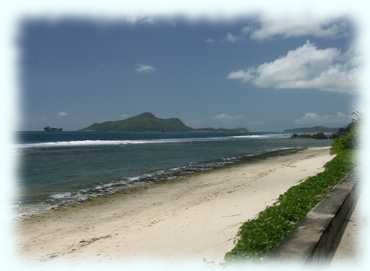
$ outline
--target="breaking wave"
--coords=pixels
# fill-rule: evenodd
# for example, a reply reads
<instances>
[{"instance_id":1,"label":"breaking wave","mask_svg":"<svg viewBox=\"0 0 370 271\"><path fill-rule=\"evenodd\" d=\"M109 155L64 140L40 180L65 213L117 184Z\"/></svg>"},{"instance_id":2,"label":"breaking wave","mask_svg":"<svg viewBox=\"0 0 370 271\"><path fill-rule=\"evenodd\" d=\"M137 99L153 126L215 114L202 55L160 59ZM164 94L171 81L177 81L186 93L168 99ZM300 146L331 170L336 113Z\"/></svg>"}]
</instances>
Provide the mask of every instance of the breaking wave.
<instances>
[{"instance_id":1,"label":"breaking wave","mask_svg":"<svg viewBox=\"0 0 370 271\"><path fill-rule=\"evenodd\" d=\"M62 147L90 146L101 146L118 145L141 144L158 144L179 143L202 142L222 141L226 140L239 139L250 139L283 138L287 138L291 135L287 134L264 134L262 135L251 135L229 136L216 137L184 138L155 139L141 140L88 140L66 141L44 142L32 143L18 144L17 146L20 148L39 148Z\"/></svg>"}]
</instances>

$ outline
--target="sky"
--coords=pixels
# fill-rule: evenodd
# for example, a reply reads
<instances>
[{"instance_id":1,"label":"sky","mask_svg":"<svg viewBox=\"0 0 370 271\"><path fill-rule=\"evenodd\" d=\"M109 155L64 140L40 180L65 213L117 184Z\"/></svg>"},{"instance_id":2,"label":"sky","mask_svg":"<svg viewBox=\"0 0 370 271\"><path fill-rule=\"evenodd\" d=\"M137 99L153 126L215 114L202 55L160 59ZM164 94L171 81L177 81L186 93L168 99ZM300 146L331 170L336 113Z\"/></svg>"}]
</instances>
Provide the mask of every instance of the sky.
<instances>
[{"instance_id":1,"label":"sky","mask_svg":"<svg viewBox=\"0 0 370 271\"><path fill-rule=\"evenodd\" d=\"M133 20L100 21L72 18L59 20L27 19L21 23L17 44L20 53L19 70L21 97L22 130L39 130L46 126L61 127L65 130L76 130L97 122L123 119L144 112L151 112L162 118L177 117L194 128L206 127L225 128L247 128L253 131L280 131L288 128L321 125L336 127L342 126L350 122L357 97L357 78L359 62L353 43L355 32L350 22L344 18L324 19L296 17L272 18L260 15L219 22L200 21L192 22L179 18L137 18Z\"/></svg>"}]
</instances>

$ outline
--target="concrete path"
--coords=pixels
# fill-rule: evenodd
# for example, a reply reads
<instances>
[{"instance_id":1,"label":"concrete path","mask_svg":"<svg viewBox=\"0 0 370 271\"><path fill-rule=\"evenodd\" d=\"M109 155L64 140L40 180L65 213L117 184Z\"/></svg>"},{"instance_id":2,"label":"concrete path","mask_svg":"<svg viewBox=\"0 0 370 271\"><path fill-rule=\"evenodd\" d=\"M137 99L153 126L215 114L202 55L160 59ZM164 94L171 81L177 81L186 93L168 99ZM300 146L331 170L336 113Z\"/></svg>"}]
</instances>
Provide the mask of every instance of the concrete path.
<instances>
[{"instance_id":1,"label":"concrete path","mask_svg":"<svg viewBox=\"0 0 370 271\"><path fill-rule=\"evenodd\" d=\"M348 219L348 223L343 233L343 235L336 251L333 258L333 262L345 260L354 260L358 254L357 251L358 238L360 229L361 222L361 218L357 207L356 206L350 218Z\"/></svg>"}]
</instances>

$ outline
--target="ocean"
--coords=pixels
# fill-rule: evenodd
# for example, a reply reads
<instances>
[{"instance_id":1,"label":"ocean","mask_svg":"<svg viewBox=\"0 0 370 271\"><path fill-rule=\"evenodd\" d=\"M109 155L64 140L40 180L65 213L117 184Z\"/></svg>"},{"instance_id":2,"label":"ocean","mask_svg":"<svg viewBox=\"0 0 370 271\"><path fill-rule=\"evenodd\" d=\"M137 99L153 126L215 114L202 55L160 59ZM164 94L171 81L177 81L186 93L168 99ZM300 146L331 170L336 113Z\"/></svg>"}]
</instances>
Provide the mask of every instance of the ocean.
<instances>
[{"instance_id":1,"label":"ocean","mask_svg":"<svg viewBox=\"0 0 370 271\"><path fill-rule=\"evenodd\" d=\"M82 201L92 198L115 193L136 185L159 182L164 180L171 181L178 177L251 160L304 148L326 146L330 145L331 140L319 140L303 138L290 139L290 134L265 133L244 135L216 132L160 132L134 133L62 132L19 132L18 137L18 142L16 147L20 153L19 175L20 193L16 206L19 215L24 216L45 211L51 208Z\"/></svg>"}]
</instances>

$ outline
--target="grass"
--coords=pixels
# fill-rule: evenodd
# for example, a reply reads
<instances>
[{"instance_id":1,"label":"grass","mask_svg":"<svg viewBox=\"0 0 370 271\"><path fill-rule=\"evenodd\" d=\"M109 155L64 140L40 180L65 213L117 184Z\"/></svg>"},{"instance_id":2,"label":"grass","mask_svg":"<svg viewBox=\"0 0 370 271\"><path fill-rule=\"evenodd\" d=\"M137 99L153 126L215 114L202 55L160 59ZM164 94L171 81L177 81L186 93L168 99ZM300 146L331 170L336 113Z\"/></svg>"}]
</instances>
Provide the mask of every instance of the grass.
<instances>
[{"instance_id":1,"label":"grass","mask_svg":"<svg viewBox=\"0 0 370 271\"><path fill-rule=\"evenodd\" d=\"M317 175L308 178L297 185L292 187L286 192L280 196L277 202L260 213L255 219L249 220L241 226L238 236L239 238L234 248L225 255L225 260L229 261L249 259L257 259L264 256L275 248L295 230L298 224L317 203L338 183L339 183L352 168L352 157L355 133L352 125L347 128L344 134L336 139L333 143L331 150L332 153L336 154L335 158L328 162L325 166L325 170Z\"/></svg>"}]
</instances>

